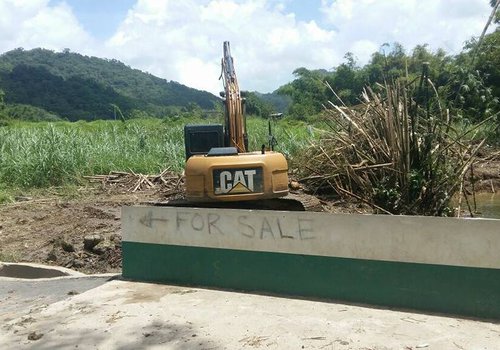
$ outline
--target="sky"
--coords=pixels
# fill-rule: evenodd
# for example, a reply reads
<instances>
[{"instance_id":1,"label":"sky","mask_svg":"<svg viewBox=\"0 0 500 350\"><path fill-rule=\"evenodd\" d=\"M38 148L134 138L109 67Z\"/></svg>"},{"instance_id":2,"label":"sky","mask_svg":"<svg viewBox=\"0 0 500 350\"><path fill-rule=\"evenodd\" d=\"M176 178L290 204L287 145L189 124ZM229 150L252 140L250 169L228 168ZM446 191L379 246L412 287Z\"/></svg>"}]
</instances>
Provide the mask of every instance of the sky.
<instances>
[{"instance_id":1,"label":"sky","mask_svg":"<svg viewBox=\"0 0 500 350\"><path fill-rule=\"evenodd\" d=\"M442 48L452 55L460 52L466 39L479 36L491 11L488 0L0 0L0 53L21 47L27 49L40 47L60 51L66 48L85 55L117 59L130 66L169 80L177 81L188 86L218 94L222 87L219 80L223 41L230 41L240 89L269 93L293 79L293 71L301 66L310 69L331 69L344 61L345 52L353 52L360 65L367 64L372 53L378 51L384 43L400 42L408 52L418 44L428 44L431 50Z\"/></svg>"}]
</instances>

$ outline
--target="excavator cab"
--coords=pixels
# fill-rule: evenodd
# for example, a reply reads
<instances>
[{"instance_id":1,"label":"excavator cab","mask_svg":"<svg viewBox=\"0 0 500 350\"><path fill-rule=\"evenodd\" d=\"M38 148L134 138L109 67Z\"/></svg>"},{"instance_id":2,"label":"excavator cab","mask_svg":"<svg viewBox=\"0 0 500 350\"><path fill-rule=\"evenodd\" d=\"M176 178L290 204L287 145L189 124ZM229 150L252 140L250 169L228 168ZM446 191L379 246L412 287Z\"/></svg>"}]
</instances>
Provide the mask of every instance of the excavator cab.
<instances>
[{"instance_id":1,"label":"excavator cab","mask_svg":"<svg viewBox=\"0 0 500 350\"><path fill-rule=\"evenodd\" d=\"M216 125L186 125L184 128L185 152L187 161L192 155L207 155L212 148L216 149L224 147L224 130L223 125L218 124Z\"/></svg>"},{"instance_id":2,"label":"excavator cab","mask_svg":"<svg viewBox=\"0 0 500 350\"><path fill-rule=\"evenodd\" d=\"M244 112L244 99L241 95L237 81L230 49L229 42L224 42L223 48L222 71L224 90L221 94L225 107L224 125L186 125L184 131L186 155L185 177L186 185L186 200L194 202L227 201L245 201L276 198L288 195L288 165L284 156L278 152L262 150L255 152L248 152L248 140Z\"/></svg>"}]
</instances>

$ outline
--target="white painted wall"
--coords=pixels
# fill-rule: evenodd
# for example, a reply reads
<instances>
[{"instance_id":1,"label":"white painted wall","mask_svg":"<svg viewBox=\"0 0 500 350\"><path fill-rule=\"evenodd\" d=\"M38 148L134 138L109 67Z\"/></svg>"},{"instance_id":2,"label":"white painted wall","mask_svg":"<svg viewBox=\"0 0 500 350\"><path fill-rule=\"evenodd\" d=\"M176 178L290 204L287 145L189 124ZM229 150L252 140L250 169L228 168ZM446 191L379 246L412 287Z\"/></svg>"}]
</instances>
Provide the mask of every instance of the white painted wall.
<instances>
[{"instance_id":1,"label":"white painted wall","mask_svg":"<svg viewBox=\"0 0 500 350\"><path fill-rule=\"evenodd\" d=\"M219 248L254 251L277 252L323 256L463 266L493 268L500 268L500 220L492 219L467 219L401 216L338 214L303 212L291 212L161 207L136 206L122 208L122 223L123 241L186 246Z\"/></svg>"}]
</instances>

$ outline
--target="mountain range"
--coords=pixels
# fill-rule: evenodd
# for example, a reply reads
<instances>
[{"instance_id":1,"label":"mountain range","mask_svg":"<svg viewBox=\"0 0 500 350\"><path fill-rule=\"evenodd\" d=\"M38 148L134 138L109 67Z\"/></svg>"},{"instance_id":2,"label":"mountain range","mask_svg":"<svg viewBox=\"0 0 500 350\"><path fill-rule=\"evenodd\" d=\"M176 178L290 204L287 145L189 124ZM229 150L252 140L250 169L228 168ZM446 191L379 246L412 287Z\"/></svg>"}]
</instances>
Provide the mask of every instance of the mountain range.
<instances>
[{"instance_id":1,"label":"mountain range","mask_svg":"<svg viewBox=\"0 0 500 350\"><path fill-rule=\"evenodd\" d=\"M72 120L116 119L117 110L126 115L130 115L137 111L145 112L151 115L160 116L176 115L180 112L195 109L211 110L219 103L220 99L211 93L191 88L174 81L168 81L130 67L117 60L85 56L68 50L57 52L40 48L29 50L19 48L0 55L0 90L3 90L3 101L6 105L31 106L34 111L45 111L47 115Z\"/></svg>"}]
</instances>

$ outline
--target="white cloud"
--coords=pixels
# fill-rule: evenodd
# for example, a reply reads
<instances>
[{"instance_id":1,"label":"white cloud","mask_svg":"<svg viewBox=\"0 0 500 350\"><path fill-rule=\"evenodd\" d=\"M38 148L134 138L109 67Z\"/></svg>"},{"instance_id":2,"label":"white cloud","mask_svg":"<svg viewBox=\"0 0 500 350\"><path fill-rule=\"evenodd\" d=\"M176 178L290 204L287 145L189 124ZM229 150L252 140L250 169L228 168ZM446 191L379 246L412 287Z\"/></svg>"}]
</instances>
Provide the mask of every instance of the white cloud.
<instances>
[{"instance_id":1,"label":"white cloud","mask_svg":"<svg viewBox=\"0 0 500 350\"><path fill-rule=\"evenodd\" d=\"M226 40L231 41L233 57L241 88L249 90L271 91L290 80L292 70L301 66L312 68L333 66L336 57L341 57L335 49L334 42L335 33L331 30L324 30L313 21L307 23L296 21L295 16L284 11L280 3L264 1L233 1L225 0L203 1L163 1L161 6L155 0L139 0L131 10L113 37L106 42L106 52L136 67L149 70L154 74L199 88L205 88L215 93L221 89L221 83L218 79L220 72L220 61L222 54L222 43Z\"/></svg>"},{"instance_id":2,"label":"white cloud","mask_svg":"<svg viewBox=\"0 0 500 350\"><path fill-rule=\"evenodd\" d=\"M180 61L175 65L175 69L179 74L179 78L178 80L189 86L196 87L203 90L210 91L214 94L222 90L221 82L216 79L220 74L220 66L215 62L205 62L199 58L192 57ZM209 77L208 79L204 77Z\"/></svg>"},{"instance_id":3,"label":"white cloud","mask_svg":"<svg viewBox=\"0 0 500 350\"><path fill-rule=\"evenodd\" d=\"M2 0L0 3L0 34L0 53L14 48L21 47L28 49L39 47L58 50L66 47L74 50L85 51L91 51L95 45L92 39L81 26L69 7L63 2L51 7L48 0Z\"/></svg>"},{"instance_id":4,"label":"white cloud","mask_svg":"<svg viewBox=\"0 0 500 350\"><path fill-rule=\"evenodd\" d=\"M321 10L325 16L328 23L338 29L338 36L343 39L339 43L345 51L354 51L362 42L371 42L379 46L386 42L400 42L408 51L417 45L427 43L432 49L443 48L448 52L456 54L462 49L464 41L475 35L479 35L491 10L486 0L376 0L323 0Z\"/></svg>"},{"instance_id":5,"label":"white cloud","mask_svg":"<svg viewBox=\"0 0 500 350\"><path fill-rule=\"evenodd\" d=\"M44 47L57 50L67 47L74 51L97 56L118 59L135 68L141 69L164 78L216 93L223 87L219 80L223 41L230 40L241 89L268 92L291 80L293 70L299 67L329 69L339 64L347 51L353 52L363 65L383 43L399 41L408 51L418 44L427 43L434 49L441 47L452 53L459 52L465 40L480 33L490 11L487 0L322 0L320 10L323 17L304 22L286 9L291 0L138 0L111 37L104 41L93 39L80 24L69 6L62 2L54 5L47 0L0 0L0 52L19 47Z\"/></svg>"},{"instance_id":6,"label":"white cloud","mask_svg":"<svg viewBox=\"0 0 500 350\"><path fill-rule=\"evenodd\" d=\"M235 64L241 87L248 90L271 91L292 79L293 70L302 66L309 68L331 68L342 62L345 53L351 50L363 65L383 43L399 41L408 51L418 44L428 43L433 50L442 47L453 53L459 52L465 40L480 32L489 11L487 1L481 0L356 0L323 0L321 8L324 18L306 22L297 20L295 15L286 11L287 0L280 1L248 0L176 1L139 0L113 37L106 44L109 54L142 69L148 69L154 74L215 92L220 90L219 67L223 40L231 40Z\"/></svg>"},{"instance_id":7,"label":"white cloud","mask_svg":"<svg viewBox=\"0 0 500 350\"><path fill-rule=\"evenodd\" d=\"M369 61L370 57L374 52L378 51L380 45L377 43L370 40L365 39L361 39L354 42L350 46L348 51L352 52L359 61L364 63Z\"/></svg>"}]
</instances>

